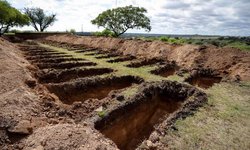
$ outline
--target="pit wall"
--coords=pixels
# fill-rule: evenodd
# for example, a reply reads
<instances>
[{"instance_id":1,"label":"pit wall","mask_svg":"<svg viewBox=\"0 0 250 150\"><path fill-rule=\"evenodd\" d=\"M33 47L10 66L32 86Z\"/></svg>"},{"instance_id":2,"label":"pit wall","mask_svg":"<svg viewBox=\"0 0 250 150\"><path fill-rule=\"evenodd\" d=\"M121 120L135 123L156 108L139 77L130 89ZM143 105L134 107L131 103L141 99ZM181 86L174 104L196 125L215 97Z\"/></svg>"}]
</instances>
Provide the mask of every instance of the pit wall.
<instances>
[{"instance_id":1,"label":"pit wall","mask_svg":"<svg viewBox=\"0 0 250 150\"><path fill-rule=\"evenodd\" d=\"M124 54L125 55L130 55L135 56L141 58L156 58L154 57L165 59L172 61L176 61L177 65L190 69L195 67L210 68L219 72L223 73L231 78L235 78L236 74L240 76L241 80L250 80L250 60L247 58L250 58L250 53L248 52L240 51L239 49L231 48L217 48L214 46L206 46L205 49L200 46L187 44L185 45L181 45L167 44L166 42L158 41L153 41L133 40L117 38L102 37L86 36L77 36L67 34L69 35L59 35L49 36L44 39L48 40L73 44L82 44L91 47L109 50L115 50Z\"/></svg>"}]
</instances>

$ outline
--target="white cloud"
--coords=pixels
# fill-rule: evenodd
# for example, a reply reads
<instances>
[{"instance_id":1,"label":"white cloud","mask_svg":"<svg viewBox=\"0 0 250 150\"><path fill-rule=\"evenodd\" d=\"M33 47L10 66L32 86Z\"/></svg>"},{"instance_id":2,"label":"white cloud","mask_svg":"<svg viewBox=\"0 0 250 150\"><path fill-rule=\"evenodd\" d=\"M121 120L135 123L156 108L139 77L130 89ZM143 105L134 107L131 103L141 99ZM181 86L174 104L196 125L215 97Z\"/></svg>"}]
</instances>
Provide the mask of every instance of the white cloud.
<instances>
[{"instance_id":1,"label":"white cloud","mask_svg":"<svg viewBox=\"0 0 250 150\"><path fill-rule=\"evenodd\" d=\"M148 11L147 16L151 17L152 29L151 33L181 34L212 34L235 35L250 35L250 11L247 10L250 8L250 0L240 0L236 1L232 0L209 0L205 1L201 0L159 0L155 1L151 0L117 0L118 6L134 5L136 6L145 7ZM116 0L105 0L101 1L85 0L15 0L11 0L10 3L15 7L20 9L24 7L39 7L49 12L56 13L58 21L51 27L47 30L54 31L64 31L73 28L80 32L83 25L83 31L92 31L101 30L89 22L93 19L101 12L107 9L116 7ZM143 30L139 31L131 30L128 32L144 32ZM33 28L24 28L28 30Z\"/></svg>"}]
</instances>

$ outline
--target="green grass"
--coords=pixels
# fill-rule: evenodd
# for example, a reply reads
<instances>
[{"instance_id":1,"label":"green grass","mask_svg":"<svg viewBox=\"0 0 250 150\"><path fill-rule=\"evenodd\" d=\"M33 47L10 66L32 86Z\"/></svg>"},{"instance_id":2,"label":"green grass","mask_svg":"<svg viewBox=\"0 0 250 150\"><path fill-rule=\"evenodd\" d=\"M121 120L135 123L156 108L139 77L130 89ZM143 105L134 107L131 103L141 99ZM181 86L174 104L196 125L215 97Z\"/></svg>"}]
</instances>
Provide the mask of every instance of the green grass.
<instances>
[{"instance_id":1,"label":"green grass","mask_svg":"<svg viewBox=\"0 0 250 150\"><path fill-rule=\"evenodd\" d=\"M98 116L102 118L106 115L106 111L104 110L99 112L98 111Z\"/></svg>"},{"instance_id":2,"label":"green grass","mask_svg":"<svg viewBox=\"0 0 250 150\"><path fill-rule=\"evenodd\" d=\"M241 50L250 51L250 45L245 44L247 43L238 42L235 42L231 43L226 46L231 47L237 48Z\"/></svg>"},{"instance_id":3,"label":"green grass","mask_svg":"<svg viewBox=\"0 0 250 150\"><path fill-rule=\"evenodd\" d=\"M249 40L237 38L238 37L229 38L219 37L221 38L216 37L218 38L174 38L163 36L161 37L142 37L139 39L152 41L156 40L158 40L171 44L178 44L182 45L185 44L202 45L212 45L220 47L230 47L237 48L244 51L250 51L250 47Z\"/></svg>"},{"instance_id":4,"label":"green grass","mask_svg":"<svg viewBox=\"0 0 250 150\"><path fill-rule=\"evenodd\" d=\"M161 142L168 145L170 149L236 149L234 150L243 149L250 149L250 143L249 141L250 137L250 92L249 88L250 86L250 82L241 84L231 83L225 83L217 84L211 88L206 91L208 94L208 104L207 104L191 117L189 117L183 120L178 120L175 125L178 131L170 130L167 136L161 139Z\"/></svg>"},{"instance_id":5,"label":"green grass","mask_svg":"<svg viewBox=\"0 0 250 150\"><path fill-rule=\"evenodd\" d=\"M189 75L190 74L187 73L183 74L183 77L176 75L177 74L167 77L168 80L180 82L184 82L184 79L188 77Z\"/></svg>"},{"instance_id":6,"label":"green grass","mask_svg":"<svg viewBox=\"0 0 250 150\"><path fill-rule=\"evenodd\" d=\"M127 99L132 96L136 94L139 89L138 85L133 85L133 86L127 89L120 93L124 96L125 99Z\"/></svg>"}]
</instances>

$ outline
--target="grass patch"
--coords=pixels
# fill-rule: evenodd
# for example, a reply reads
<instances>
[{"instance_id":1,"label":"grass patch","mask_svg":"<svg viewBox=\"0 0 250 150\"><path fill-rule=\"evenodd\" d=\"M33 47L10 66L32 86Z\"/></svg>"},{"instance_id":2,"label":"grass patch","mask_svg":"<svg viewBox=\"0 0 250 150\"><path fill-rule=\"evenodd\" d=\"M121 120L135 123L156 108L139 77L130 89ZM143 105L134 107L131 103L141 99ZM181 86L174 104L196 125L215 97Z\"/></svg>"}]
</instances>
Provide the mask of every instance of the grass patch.
<instances>
[{"instance_id":1,"label":"grass patch","mask_svg":"<svg viewBox=\"0 0 250 150\"><path fill-rule=\"evenodd\" d=\"M98 116L102 118L106 115L106 111L104 110L99 112L98 111Z\"/></svg>"},{"instance_id":2,"label":"grass patch","mask_svg":"<svg viewBox=\"0 0 250 150\"><path fill-rule=\"evenodd\" d=\"M129 97L134 95L135 94L136 94L139 89L139 86L137 85L135 85L131 87L121 92L121 93L124 97L125 99L129 98Z\"/></svg>"},{"instance_id":3,"label":"grass patch","mask_svg":"<svg viewBox=\"0 0 250 150\"><path fill-rule=\"evenodd\" d=\"M189 75L190 74L186 73L185 74L184 73L182 77L175 74L167 77L168 80L180 82L184 82L184 79L188 77Z\"/></svg>"},{"instance_id":4,"label":"grass patch","mask_svg":"<svg viewBox=\"0 0 250 150\"><path fill-rule=\"evenodd\" d=\"M189 117L184 120L178 120L175 125L178 131L171 130L168 135L162 138L162 143L167 144L170 149L249 149L250 147L249 138L250 140L250 93L249 88L250 82L241 84L231 83L225 83L217 84L211 88L206 91L208 94L208 103L196 113L195 113L193 117Z\"/></svg>"},{"instance_id":5,"label":"grass patch","mask_svg":"<svg viewBox=\"0 0 250 150\"><path fill-rule=\"evenodd\" d=\"M248 37L222 37L204 38L200 37L188 38L174 37L176 38L171 37L164 36L160 37L142 37L139 39L151 41L158 40L171 44L178 44L182 45L184 44L203 45L213 45L219 47L231 47L246 51L250 51L250 38Z\"/></svg>"},{"instance_id":6,"label":"grass patch","mask_svg":"<svg viewBox=\"0 0 250 150\"><path fill-rule=\"evenodd\" d=\"M237 48L241 50L250 51L250 45L245 44L247 43L238 42L234 42L227 45L229 47Z\"/></svg>"}]
</instances>

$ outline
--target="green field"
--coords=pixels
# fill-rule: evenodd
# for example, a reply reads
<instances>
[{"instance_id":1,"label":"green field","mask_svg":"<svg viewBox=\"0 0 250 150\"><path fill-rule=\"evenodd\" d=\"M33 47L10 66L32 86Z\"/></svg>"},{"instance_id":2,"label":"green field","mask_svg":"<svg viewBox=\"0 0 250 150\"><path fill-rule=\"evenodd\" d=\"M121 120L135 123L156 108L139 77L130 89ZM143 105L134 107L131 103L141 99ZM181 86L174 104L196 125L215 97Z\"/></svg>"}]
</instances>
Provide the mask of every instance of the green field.
<instances>
[{"instance_id":1,"label":"green field","mask_svg":"<svg viewBox=\"0 0 250 150\"><path fill-rule=\"evenodd\" d=\"M230 47L237 48L244 51L250 51L250 38L248 37L211 37L205 38L201 36L201 37L186 38L178 37L175 38L171 37L164 36L160 37L142 37L138 39L153 41L155 40L159 40L170 44L181 44L181 45L185 44L204 45L213 45L219 47Z\"/></svg>"}]
</instances>

